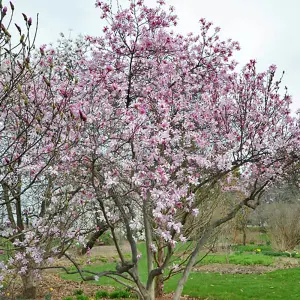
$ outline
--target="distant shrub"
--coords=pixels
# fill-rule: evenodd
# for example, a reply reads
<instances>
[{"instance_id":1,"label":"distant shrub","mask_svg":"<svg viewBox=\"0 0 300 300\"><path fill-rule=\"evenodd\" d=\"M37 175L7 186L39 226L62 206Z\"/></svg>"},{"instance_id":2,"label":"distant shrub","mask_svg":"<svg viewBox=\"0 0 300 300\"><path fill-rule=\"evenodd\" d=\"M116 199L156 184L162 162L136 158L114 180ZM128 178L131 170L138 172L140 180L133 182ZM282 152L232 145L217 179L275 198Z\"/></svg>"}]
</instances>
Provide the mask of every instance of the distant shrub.
<instances>
[{"instance_id":1,"label":"distant shrub","mask_svg":"<svg viewBox=\"0 0 300 300\"><path fill-rule=\"evenodd\" d=\"M299 257L299 254L296 252L280 252L268 251L264 251L261 253L268 256L281 257Z\"/></svg>"},{"instance_id":2,"label":"distant shrub","mask_svg":"<svg viewBox=\"0 0 300 300\"><path fill-rule=\"evenodd\" d=\"M76 300L89 300L89 297L84 295L77 295L76 298Z\"/></svg>"},{"instance_id":3,"label":"distant shrub","mask_svg":"<svg viewBox=\"0 0 300 300\"><path fill-rule=\"evenodd\" d=\"M236 245L232 246L232 249L236 251L245 252L254 252L258 249L261 249L261 251L272 251L272 247L269 245L260 245L262 244L256 245L252 245L252 244L250 245Z\"/></svg>"},{"instance_id":4,"label":"distant shrub","mask_svg":"<svg viewBox=\"0 0 300 300\"><path fill-rule=\"evenodd\" d=\"M97 291L95 295L96 300L101 299L107 297L109 297L109 293L106 291Z\"/></svg>"},{"instance_id":5,"label":"distant shrub","mask_svg":"<svg viewBox=\"0 0 300 300\"><path fill-rule=\"evenodd\" d=\"M114 242L111 236L111 235L110 231L105 232L101 237L100 240L103 244L104 242L104 245L114 245Z\"/></svg>"},{"instance_id":6,"label":"distant shrub","mask_svg":"<svg viewBox=\"0 0 300 300\"><path fill-rule=\"evenodd\" d=\"M275 249L281 251L293 251L300 242L300 217L299 219L300 211L300 204L298 203L288 204L290 203L282 203L278 204L275 204L269 207L268 211L266 212L268 216L268 232L271 237L272 244Z\"/></svg>"},{"instance_id":7,"label":"distant shrub","mask_svg":"<svg viewBox=\"0 0 300 300\"><path fill-rule=\"evenodd\" d=\"M80 290L74 290L73 293L75 295L83 295L83 290L79 289Z\"/></svg>"},{"instance_id":8,"label":"distant shrub","mask_svg":"<svg viewBox=\"0 0 300 300\"><path fill-rule=\"evenodd\" d=\"M108 259L104 257L101 257L97 259L104 263L107 263L108 261Z\"/></svg>"},{"instance_id":9,"label":"distant shrub","mask_svg":"<svg viewBox=\"0 0 300 300\"><path fill-rule=\"evenodd\" d=\"M127 291L125 291L121 290L123 291L115 291L111 292L109 296L111 299L124 298L129 298L131 297L131 293Z\"/></svg>"}]
</instances>

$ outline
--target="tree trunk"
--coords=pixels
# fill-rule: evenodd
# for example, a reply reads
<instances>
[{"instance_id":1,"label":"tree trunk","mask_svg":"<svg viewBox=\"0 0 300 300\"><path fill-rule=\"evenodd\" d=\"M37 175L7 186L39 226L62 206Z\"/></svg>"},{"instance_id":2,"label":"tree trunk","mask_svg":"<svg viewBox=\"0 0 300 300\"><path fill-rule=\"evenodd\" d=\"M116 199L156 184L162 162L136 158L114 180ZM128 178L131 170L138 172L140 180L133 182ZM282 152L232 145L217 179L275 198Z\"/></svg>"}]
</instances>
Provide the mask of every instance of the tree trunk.
<instances>
[{"instance_id":1,"label":"tree trunk","mask_svg":"<svg viewBox=\"0 0 300 300\"><path fill-rule=\"evenodd\" d=\"M149 209L148 204L151 202L149 201L143 203L143 215L145 231L147 257L147 261L148 275L149 276L154 266L153 258L153 254L151 250L151 246L152 242L153 242L152 237L151 227L149 219ZM155 290L154 281L151 281L151 285L147 287L148 292L149 300L154 300L155 298ZM148 193L147 197L149 198L150 194Z\"/></svg>"},{"instance_id":2,"label":"tree trunk","mask_svg":"<svg viewBox=\"0 0 300 300\"><path fill-rule=\"evenodd\" d=\"M155 284L155 298L158 298L163 296L164 283L163 279L163 275L161 274L156 277ZM157 258L159 266L160 266L163 264L164 258L164 250L162 246L162 241L160 241L159 244L157 256Z\"/></svg>"},{"instance_id":3,"label":"tree trunk","mask_svg":"<svg viewBox=\"0 0 300 300\"><path fill-rule=\"evenodd\" d=\"M37 286L37 282L35 277L32 271L28 271L27 273L21 276L23 284L23 298L26 299L36 299Z\"/></svg>"},{"instance_id":4,"label":"tree trunk","mask_svg":"<svg viewBox=\"0 0 300 300\"><path fill-rule=\"evenodd\" d=\"M214 228L210 227L207 231L203 233L202 237L198 240L197 244L189 260L179 281L173 297L174 300L179 300L181 296L183 289L184 286L193 267L196 262L200 249L205 245L211 234Z\"/></svg>"},{"instance_id":5,"label":"tree trunk","mask_svg":"<svg viewBox=\"0 0 300 300\"><path fill-rule=\"evenodd\" d=\"M243 235L243 244L245 247L247 238L246 231L246 226L244 226L242 227Z\"/></svg>"},{"instance_id":6,"label":"tree trunk","mask_svg":"<svg viewBox=\"0 0 300 300\"><path fill-rule=\"evenodd\" d=\"M216 221L208 228L206 230L198 241L196 246L190 257L182 275L179 281L174 295L173 300L179 300L183 290L183 288L193 267L196 262L196 260L200 250L205 244L209 238L212 233L214 229L234 218L239 210L253 198L249 197L248 197L243 200L237 205L224 217Z\"/></svg>"},{"instance_id":7,"label":"tree trunk","mask_svg":"<svg viewBox=\"0 0 300 300\"><path fill-rule=\"evenodd\" d=\"M163 296L164 285L163 276L164 275L159 275L156 277L155 284L155 298L159 298Z\"/></svg>"}]
</instances>

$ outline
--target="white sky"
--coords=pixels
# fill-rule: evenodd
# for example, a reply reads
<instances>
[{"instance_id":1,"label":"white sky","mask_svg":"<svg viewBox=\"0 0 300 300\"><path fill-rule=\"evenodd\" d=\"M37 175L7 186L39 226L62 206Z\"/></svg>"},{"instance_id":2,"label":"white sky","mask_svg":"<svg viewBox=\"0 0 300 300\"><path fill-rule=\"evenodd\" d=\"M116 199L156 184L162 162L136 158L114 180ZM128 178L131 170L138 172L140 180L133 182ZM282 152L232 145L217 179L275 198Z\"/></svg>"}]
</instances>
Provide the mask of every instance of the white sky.
<instances>
[{"instance_id":1,"label":"white sky","mask_svg":"<svg viewBox=\"0 0 300 300\"><path fill-rule=\"evenodd\" d=\"M203 17L221 27L222 36L228 38L239 41L242 49L234 58L242 64L246 63L250 59L255 58L258 62L258 67L261 71L271 64L276 64L280 72L285 70L285 74L283 84L289 88L289 92L293 97L293 112L300 107L300 86L298 82L300 77L300 41L299 37L300 19L299 15L300 5L300 0L167 0L167 4L175 6L179 21L178 28L182 33L197 32L198 28L198 20ZM80 33L84 34L97 35L101 34L100 10L96 9L94 0L14 0L16 11L16 19L21 24L22 19L21 15L22 11L35 20L38 12L40 24L37 41L37 45L56 41L61 31L67 36L72 28L72 38ZM153 5L157 0L145 0L145 4ZM120 0L121 3L126 1Z\"/></svg>"}]
</instances>

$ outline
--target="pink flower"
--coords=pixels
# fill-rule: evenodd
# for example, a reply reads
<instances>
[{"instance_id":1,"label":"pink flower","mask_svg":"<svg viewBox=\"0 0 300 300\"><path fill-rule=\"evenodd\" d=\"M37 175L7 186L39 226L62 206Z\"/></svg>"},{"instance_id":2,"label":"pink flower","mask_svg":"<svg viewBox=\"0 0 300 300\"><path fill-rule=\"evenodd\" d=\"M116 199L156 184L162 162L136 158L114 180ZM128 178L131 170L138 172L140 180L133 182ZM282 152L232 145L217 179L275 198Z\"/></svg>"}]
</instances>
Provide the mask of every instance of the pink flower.
<instances>
[{"instance_id":1,"label":"pink flower","mask_svg":"<svg viewBox=\"0 0 300 300\"><path fill-rule=\"evenodd\" d=\"M79 113L81 120L85 122L86 120L87 122L87 118L85 114L80 110L79 109Z\"/></svg>"},{"instance_id":2,"label":"pink flower","mask_svg":"<svg viewBox=\"0 0 300 300\"><path fill-rule=\"evenodd\" d=\"M114 69L111 65L107 65L109 66L106 66L106 70L109 72L113 71Z\"/></svg>"}]
</instances>

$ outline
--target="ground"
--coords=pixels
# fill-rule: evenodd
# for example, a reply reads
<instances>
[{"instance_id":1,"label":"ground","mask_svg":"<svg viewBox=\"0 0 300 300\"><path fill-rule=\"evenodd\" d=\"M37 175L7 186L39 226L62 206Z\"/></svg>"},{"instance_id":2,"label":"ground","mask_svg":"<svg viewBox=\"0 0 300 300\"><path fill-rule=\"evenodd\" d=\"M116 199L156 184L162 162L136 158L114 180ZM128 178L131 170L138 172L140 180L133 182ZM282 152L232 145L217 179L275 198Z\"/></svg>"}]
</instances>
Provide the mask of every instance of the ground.
<instances>
[{"instance_id":1,"label":"ground","mask_svg":"<svg viewBox=\"0 0 300 300\"><path fill-rule=\"evenodd\" d=\"M36 300L44 300L46 295L50 293L52 294L51 300L61 300L65 297L73 296L74 291L78 290L82 290L85 295L90 295L93 300L92 295L94 295L97 291L101 290L101 287L84 282L77 282L69 280L62 280L58 274L48 272L43 275L42 282L38 290L38 294ZM17 294L18 296L21 292L19 281L18 283L17 281L10 293L9 297L6 299L14 299ZM166 295L162 298L156 300L167 300L172 299L172 295ZM112 291L114 288L105 286L104 290L108 291ZM182 299L200 299L196 298L185 296L187 297L182 297ZM102 298L104 300L107 298Z\"/></svg>"},{"instance_id":2,"label":"ground","mask_svg":"<svg viewBox=\"0 0 300 300\"><path fill-rule=\"evenodd\" d=\"M300 259L288 257L273 257L260 254L251 254L248 250L240 254L233 251L230 254L225 251L220 251L216 254L211 254L203 260L203 264L195 267L191 275L184 292L190 295L190 297L184 297L181 299L209 299L244 300L248 299L255 300L275 299L297 299L300 292ZM45 299L45 295L51 293L52 300L61 300L65 297L73 296L75 291L82 290L84 294L93 299L96 292L100 290L111 292L118 287L109 281L104 281L89 283L83 282L75 275L66 275L57 271L52 269L44 272L41 284L38 290L38 296L37 300ZM114 246L100 246L92 249L90 257L85 256L77 257L81 266L99 271L104 267L113 267L117 260L117 253ZM8 299L15 299L15 296L21 294L21 282L16 282L11 286ZM174 278L166 284L166 293L172 293L176 287L178 278ZM129 244L125 243L121 247L124 253L130 252ZM67 260L60 260L56 263L60 265L70 266ZM167 294L162 298L156 300L163 300L172 299L172 294ZM256 249L256 245L249 245L244 249ZM146 270L143 261L141 266L142 271ZM91 261L91 265L86 265L88 259ZM138 249L143 252L143 245ZM76 250L75 248L72 255L76 255ZM286 298L282 298L282 295L289 295ZM285 278L293 278L293 280L285 280ZM271 290L271 294L264 291Z\"/></svg>"}]
</instances>

